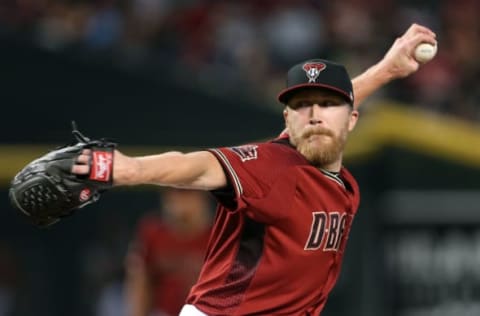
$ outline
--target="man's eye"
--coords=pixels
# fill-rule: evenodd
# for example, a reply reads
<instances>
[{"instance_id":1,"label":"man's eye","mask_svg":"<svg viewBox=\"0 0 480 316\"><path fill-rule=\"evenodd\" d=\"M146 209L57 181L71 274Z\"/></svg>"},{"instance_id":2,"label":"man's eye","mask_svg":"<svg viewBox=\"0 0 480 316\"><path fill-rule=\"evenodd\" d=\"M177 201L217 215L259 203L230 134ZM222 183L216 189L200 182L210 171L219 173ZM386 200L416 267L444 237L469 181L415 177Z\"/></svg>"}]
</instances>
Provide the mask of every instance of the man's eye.
<instances>
[{"instance_id":1,"label":"man's eye","mask_svg":"<svg viewBox=\"0 0 480 316\"><path fill-rule=\"evenodd\" d=\"M299 108L302 107L306 107L311 106L311 102L307 101L301 101L297 103L297 107Z\"/></svg>"},{"instance_id":2,"label":"man's eye","mask_svg":"<svg viewBox=\"0 0 480 316\"><path fill-rule=\"evenodd\" d=\"M341 103L344 103L339 100L327 100L324 102L324 106L337 106L343 104Z\"/></svg>"}]
</instances>

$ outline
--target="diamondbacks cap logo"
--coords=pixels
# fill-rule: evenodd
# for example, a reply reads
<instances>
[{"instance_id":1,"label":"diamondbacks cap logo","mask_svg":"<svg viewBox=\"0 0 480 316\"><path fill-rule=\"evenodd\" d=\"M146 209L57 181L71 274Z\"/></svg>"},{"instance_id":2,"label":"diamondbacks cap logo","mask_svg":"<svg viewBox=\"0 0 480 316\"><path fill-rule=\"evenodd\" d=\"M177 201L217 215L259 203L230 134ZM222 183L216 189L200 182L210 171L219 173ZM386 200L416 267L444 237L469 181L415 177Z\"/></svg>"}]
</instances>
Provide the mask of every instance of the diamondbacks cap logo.
<instances>
[{"instance_id":1,"label":"diamondbacks cap logo","mask_svg":"<svg viewBox=\"0 0 480 316\"><path fill-rule=\"evenodd\" d=\"M306 73L308 80L309 78L309 83L315 83L321 71L323 71L326 67L327 66L323 63L317 62L314 62L310 63L305 63L302 68Z\"/></svg>"}]
</instances>

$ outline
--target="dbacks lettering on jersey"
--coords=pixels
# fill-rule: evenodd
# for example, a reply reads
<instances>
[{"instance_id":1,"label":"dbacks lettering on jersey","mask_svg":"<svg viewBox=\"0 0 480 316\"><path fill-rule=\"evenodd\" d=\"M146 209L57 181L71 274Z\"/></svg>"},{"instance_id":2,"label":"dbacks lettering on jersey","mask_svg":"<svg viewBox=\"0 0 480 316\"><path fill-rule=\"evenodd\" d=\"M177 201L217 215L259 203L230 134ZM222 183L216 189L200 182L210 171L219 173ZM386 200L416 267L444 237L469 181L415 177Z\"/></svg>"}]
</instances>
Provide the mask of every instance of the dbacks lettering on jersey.
<instances>
[{"instance_id":1,"label":"dbacks lettering on jersey","mask_svg":"<svg viewBox=\"0 0 480 316\"><path fill-rule=\"evenodd\" d=\"M253 160L258 158L258 155L257 150L258 146L256 145L241 145L243 146L239 146L227 148L239 156L242 162L248 161L249 160Z\"/></svg>"},{"instance_id":2,"label":"dbacks lettering on jersey","mask_svg":"<svg viewBox=\"0 0 480 316\"><path fill-rule=\"evenodd\" d=\"M348 214L346 213L341 214L338 212L332 212L328 213L324 212L312 212L313 217L310 231L308 239L305 245L305 250L319 250L323 244L323 251L338 251L345 232L347 218Z\"/></svg>"}]
</instances>

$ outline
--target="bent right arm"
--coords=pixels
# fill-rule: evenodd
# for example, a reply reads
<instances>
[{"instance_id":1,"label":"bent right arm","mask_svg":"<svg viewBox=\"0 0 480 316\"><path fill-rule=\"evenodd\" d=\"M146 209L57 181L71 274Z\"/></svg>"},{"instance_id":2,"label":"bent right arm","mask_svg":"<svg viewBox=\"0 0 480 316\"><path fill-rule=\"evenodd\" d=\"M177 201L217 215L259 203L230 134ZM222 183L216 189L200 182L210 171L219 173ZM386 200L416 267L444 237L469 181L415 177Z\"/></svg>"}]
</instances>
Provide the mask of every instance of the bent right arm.
<instances>
[{"instance_id":1,"label":"bent right arm","mask_svg":"<svg viewBox=\"0 0 480 316\"><path fill-rule=\"evenodd\" d=\"M204 190L212 190L222 188L227 185L227 178L220 163L212 153L207 151L198 151L189 153L173 152L166 152L161 154L138 157L134 157L128 156L116 150L114 154L113 171L113 180L115 186L124 186L146 184L151 184L181 188ZM88 164L89 158L89 152L88 150L78 157L77 163L72 167L72 172L76 174L89 174L89 168Z\"/></svg>"},{"instance_id":2,"label":"bent right arm","mask_svg":"<svg viewBox=\"0 0 480 316\"><path fill-rule=\"evenodd\" d=\"M402 36L396 39L385 55L381 60L353 79L352 82L355 99L354 106L357 110L364 100L385 85L393 80L406 77L417 71L421 64L415 60L414 55L415 48L422 42L426 42L435 45L437 44L436 35L432 30L424 26L416 24L412 24Z\"/></svg>"}]
</instances>

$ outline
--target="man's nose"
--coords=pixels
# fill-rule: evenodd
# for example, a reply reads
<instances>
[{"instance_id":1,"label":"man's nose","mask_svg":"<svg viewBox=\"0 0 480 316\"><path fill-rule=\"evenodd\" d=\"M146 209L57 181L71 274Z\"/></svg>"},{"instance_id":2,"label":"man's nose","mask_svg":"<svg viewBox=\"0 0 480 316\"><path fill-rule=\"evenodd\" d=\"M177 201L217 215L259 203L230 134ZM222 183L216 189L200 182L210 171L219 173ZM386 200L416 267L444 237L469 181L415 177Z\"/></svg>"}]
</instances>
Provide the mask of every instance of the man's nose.
<instances>
[{"instance_id":1,"label":"man's nose","mask_svg":"<svg viewBox=\"0 0 480 316\"><path fill-rule=\"evenodd\" d=\"M312 125L320 124L323 122L322 115L322 108L321 106L317 104L313 104L311 107L310 119L309 123Z\"/></svg>"}]
</instances>

